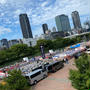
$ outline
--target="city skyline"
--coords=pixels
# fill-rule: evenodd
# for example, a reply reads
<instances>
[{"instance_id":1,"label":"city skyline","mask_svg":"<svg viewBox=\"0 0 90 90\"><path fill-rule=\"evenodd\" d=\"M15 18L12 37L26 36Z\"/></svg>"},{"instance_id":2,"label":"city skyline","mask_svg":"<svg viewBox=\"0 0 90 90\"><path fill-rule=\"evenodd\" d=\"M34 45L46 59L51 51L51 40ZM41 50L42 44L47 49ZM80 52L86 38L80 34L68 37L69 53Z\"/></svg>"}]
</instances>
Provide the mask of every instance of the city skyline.
<instances>
[{"instance_id":1,"label":"city skyline","mask_svg":"<svg viewBox=\"0 0 90 90\"><path fill-rule=\"evenodd\" d=\"M71 25L73 28L71 14L74 11L78 11L80 14L81 21L82 23L86 20L88 16L90 20L90 13L89 11L90 7L89 5L90 1L88 0L83 1L81 0L75 1L77 0L71 0L73 1L67 0L51 0L53 1L47 0L36 0L38 1L32 0L34 1L28 0L14 0L16 1L12 0L0 0L0 8L1 6L0 13L1 11L0 16L0 39L5 38L9 39L13 39L22 38L22 34L19 22L19 14L23 13L27 13L28 17L29 15L29 20L31 21L31 25L32 31L34 35L34 36L38 34L38 35L43 34L42 25L43 23L47 23L49 27L50 30L51 28L55 26L56 28L55 21L55 16L59 15L64 14L68 15L70 20ZM40 32L39 34L37 33Z\"/></svg>"}]
</instances>

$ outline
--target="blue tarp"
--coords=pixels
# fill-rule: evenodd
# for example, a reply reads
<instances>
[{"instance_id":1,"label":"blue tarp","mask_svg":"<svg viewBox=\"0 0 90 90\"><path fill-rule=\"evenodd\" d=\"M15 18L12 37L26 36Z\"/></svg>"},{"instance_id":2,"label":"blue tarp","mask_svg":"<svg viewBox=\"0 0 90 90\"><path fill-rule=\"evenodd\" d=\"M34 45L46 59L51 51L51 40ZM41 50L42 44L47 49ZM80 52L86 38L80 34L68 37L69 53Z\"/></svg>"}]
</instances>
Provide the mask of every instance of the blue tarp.
<instances>
[{"instance_id":1,"label":"blue tarp","mask_svg":"<svg viewBox=\"0 0 90 90\"><path fill-rule=\"evenodd\" d=\"M74 46L70 46L70 48L75 48L80 47L80 44L78 44Z\"/></svg>"}]
</instances>

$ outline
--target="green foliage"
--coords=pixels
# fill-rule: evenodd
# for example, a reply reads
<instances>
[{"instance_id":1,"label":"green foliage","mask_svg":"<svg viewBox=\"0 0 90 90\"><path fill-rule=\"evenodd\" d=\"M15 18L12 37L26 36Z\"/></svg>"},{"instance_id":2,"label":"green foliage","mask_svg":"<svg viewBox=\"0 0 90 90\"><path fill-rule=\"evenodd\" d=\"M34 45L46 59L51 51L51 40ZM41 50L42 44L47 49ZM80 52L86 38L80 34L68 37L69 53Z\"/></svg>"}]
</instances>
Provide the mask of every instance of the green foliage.
<instances>
[{"instance_id":1,"label":"green foliage","mask_svg":"<svg viewBox=\"0 0 90 90\"><path fill-rule=\"evenodd\" d=\"M64 38L57 38L57 39L53 41L54 47L54 49L58 49L63 48L67 46L75 44L75 40L74 39Z\"/></svg>"},{"instance_id":2,"label":"green foliage","mask_svg":"<svg viewBox=\"0 0 90 90\"><path fill-rule=\"evenodd\" d=\"M80 36L76 37L77 44L78 43L82 41L80 40L82 40Z\"/></svg>"},{"instance_id":3,"label":"green foliage","mask_svg":"<svg viewBox=\"0 0 90 90\"><path fill-rule=\"evenodd\" d=\"M27 55L28 50L28 46L24 44L18 44L13 46L10 48L14 53L15 51L15 53L17 57L21 57L25 56L26 53Z\"/></svg>"},{"instance_id":4,"label":"green foliage","mask_svg":"<svg viewBox=\"0 0 90 90\"><path fill-rule=\"evenodd\" d=\"M9 49L0 51L0 64L3 65L3 64L12 62L17 60L21 60L19 59L24 57L33 55L35 52L33 47L28 47L27 45L23 44L18 44L13 46Z\"/></svg>"},{"instance_id":5,"label":"green foliage","mask_svg":"<svg viewBox=\"0 0 90 90\"><path fill-rule=\"evenodd\" d=\"M45 49L46 50L53 49L53 42L51 40L47 40L41 39L43 40L39 40L38 39L37 44L36 46L39 51L40 49L40 45L44 45Z\"/></svg>"},{"instance_id":6,"label":"green foliage","mask_svg":"<svg viewBox=\"0 0 90 90\"><path fill-rule=\"evenodd\" d=\"M9 75L6 79L5 77L5 82L7 82L7 86L9 89L7 90L20 90L24 89L28 87L28 84L26 79L23 75L22 77L22 74L20 70L16 71L18 70L14 70L10 72L9 71Z\"/></svg>"},{"instance_id":7,"label":"green foliage","mask_svg":"<svg viewBox=\"0 0 90 90\"><path fill-rule=\"evenodd\" d=\"M0 84L0 90L10 90L9 86L7 85L9 84L3 85ZM14 90L13 88L12 90Z\"/></svg>"},{"instance_id":8,"label":"green foliage","mask_svg":"<svg viewBox=\"0 0 90 90\"><path fill-rule=\"evenodd\" d=\"M61 38L57 38L57 39L53 41L54 47L56 49L64 48L63 47L63 39Z\"/></svg>"},{"instance_id":9,"label":"green foliage","mask_svg":"<svg viewBox=\"0 0 90 90\"><path fill-rule=\"evenodd\" d=\"M90 88L90 57L85 54L83 54L80 58L75 61L77 69L78 70L70 70L70 79L72 83L72 86L78 90L88 90L86 89Z\"/></svg>"},{"instance_id":10,"label":"green foliage","mask_svg":"<svg viewBox=\"0 0 90 90\"><path fill-rule=\"evenodd\" d=\"M90 69L89 68L89 57L85 54L79 58L78 61L76 59L76 66L80 72L81 73L86 73L86 70Z\"/></svg>"}]
</instances>

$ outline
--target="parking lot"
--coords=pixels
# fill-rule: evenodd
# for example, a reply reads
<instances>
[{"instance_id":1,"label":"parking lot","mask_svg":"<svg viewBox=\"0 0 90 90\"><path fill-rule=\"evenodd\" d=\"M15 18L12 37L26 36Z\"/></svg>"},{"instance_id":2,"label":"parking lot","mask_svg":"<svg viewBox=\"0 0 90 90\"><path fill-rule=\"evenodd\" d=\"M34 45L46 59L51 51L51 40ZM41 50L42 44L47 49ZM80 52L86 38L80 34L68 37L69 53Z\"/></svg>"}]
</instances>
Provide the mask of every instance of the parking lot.
<instances>
[{"instance_id":1,"label":"parking lot","mask_svg":"<svg viewBox=\"0 0 90 90\"><path fill-rule=\"evenodd\" d=\"M64 68L59 70L60 71L54 72L56 73L49 74L49 75L46 79L42 80L38 83L36 83L38 84L34 86L33 85L32 90L76 90L72 87L71 82L68 78L69 76L69 70L72 69L76 69L74 65L74 59L73 59L69 61L69 64L65 64Z\"/></svg>"}]
</instances>

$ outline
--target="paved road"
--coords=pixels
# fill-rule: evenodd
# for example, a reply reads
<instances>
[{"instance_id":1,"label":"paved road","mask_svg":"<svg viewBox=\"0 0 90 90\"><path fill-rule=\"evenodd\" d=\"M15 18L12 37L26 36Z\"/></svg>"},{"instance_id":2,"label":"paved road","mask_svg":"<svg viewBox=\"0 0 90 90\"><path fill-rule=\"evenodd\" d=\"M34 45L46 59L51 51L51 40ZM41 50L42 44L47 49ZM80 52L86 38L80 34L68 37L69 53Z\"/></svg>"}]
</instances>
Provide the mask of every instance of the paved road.
<instances>
[{"instance_id":1,"label":"paved road","mask_svg":"<svg viewBox=\"0 0 90 90\"><path fill-rule=\"evenodd\" d=\"M65 67L64 68L60 70L55 73L51 74L45 79L41 81L35 86L34 86L32 90L75 90L72 86L70 80L68 79L69 75L69 71L70 69L74 69L76 67L72 64L74 64L74 60L73 59L69 61L69 64L65 64Z\"/></svg>"}]
</instances>

